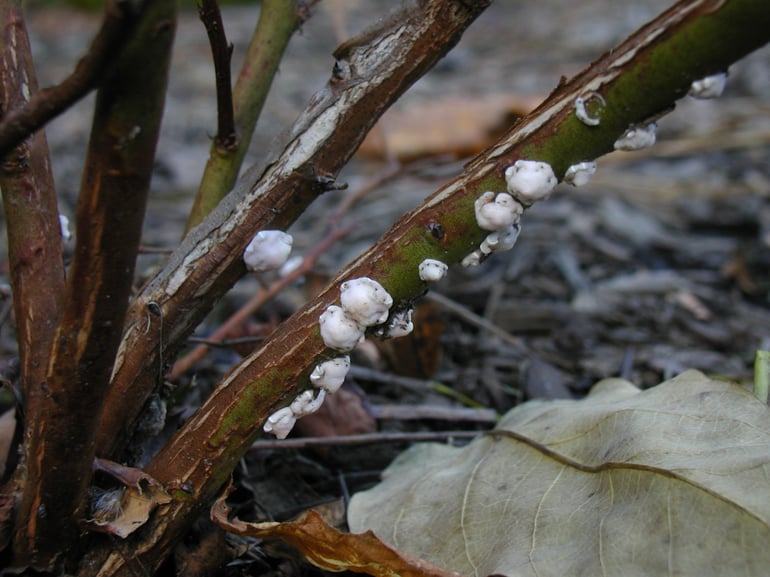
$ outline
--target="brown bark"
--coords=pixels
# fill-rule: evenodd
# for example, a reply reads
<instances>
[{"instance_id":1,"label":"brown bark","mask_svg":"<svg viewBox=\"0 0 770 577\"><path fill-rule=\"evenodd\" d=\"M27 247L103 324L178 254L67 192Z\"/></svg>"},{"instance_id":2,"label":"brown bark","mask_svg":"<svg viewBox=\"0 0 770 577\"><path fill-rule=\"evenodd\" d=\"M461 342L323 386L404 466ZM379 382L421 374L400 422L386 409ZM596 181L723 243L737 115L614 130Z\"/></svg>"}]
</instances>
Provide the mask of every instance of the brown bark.
<instances>
[{"instance_id":1,"label":"brown bark","mask_svg":"<svg viewBox=\"0 0 770 577\"><path fill-rule=\"evenodd\" d=\"M95 114L77 209L77 241L62 312L48 360L48 370L37 418L31 423L26 446L27 479L18 505L14 541L14 564L49 570L57 565L81 532L77 524L85 516L87 493L95 451L95 435L117 348L130 294L145 205L165 95L168 63L174 29L176 5L173 0L155 2L144 11L136 35L122 53L97 95Z\"/></svg>"},{"instance_id":2,"label":"brown bark","mask_svg":"<svg viewBox=\"0 0 770 577\"><path fill-rule=\"evenodd\" d=\"M108 1L105 13L105 18L101 28L85 56L81 59L72 74L59 84L39 91L33 97L10 110L6 110L0 123L0 155L7 153L29 135L43 126L50 120L69 108L74 103L95 88L102 79L131 35L136 19L131 2Z\"/></svg>"},{"instance_id":3,"label":"brown bark","mask_svg":"<svg viewBox=\"0 0 770 577\"><path fill-rule=\"evenodd\" d=\"M16 326L21 364L21 381L24 387L25 412L29 418L39 414L38 404L47 368L47 358L64 290L64 267L62 259L62 241L55 190L50 167L50 160L45 134L38 132L30 136L5 157L0 168L0 182L8 228L8 244ZM37 91L37 83L20 2L1 2L0 7L0 45L5 48L0 55L0 78L4 116L11 110L24 105Z\"/></svg>"},{"instance_id":4,"label":"brown bark","mask_svg":"<svg viewBox=\"0 0 770 577\"><path fill-rule=\"evenodd\" d=\"M34 419L39 416L46 377L48 352L50 348L64 290L64 267L62 259L62 245L57 204L45 134L41 131L30 136L4 157L0 171L0 186L7 225L9 261L20 363L20 375L23 391L23 405L16 414L24 415L25 423L17 423L15 438L22 442L22 429L28 432ZM4 117L11 110L22 106L37 93L37 82L20 1L0 1L0 44L3 48L0 58L0 89ZM26 469L17 455L11 454L7 466L18 465L3 491L2 501L10 512L15 504L18 491L25 481ZM12 516L4 517L0 548L6 547L10 538Z\"/></svg>"}]
</instances>

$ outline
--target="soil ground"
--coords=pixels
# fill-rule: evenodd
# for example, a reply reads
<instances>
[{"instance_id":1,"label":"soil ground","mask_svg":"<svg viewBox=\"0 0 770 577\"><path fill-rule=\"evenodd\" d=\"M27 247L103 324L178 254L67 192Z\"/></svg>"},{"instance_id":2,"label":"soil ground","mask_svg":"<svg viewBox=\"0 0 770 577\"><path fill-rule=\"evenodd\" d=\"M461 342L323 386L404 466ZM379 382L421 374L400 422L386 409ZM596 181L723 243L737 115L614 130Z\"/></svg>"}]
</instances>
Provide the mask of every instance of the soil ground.
<instances>
[{"instance_id":1,"label":"soil ground","mask_svg":"<svg viewBox=\"0 0 770 577\"><path fill-rule=\"evenodd\" d=\"M684 100L659 123L658 144L645 152L604 156L592 181L581 189L561 185L550 199L525 212L517 247L472 269L456 269L434 289L443 299L425 299L418 334L394 347L367 346L357 355L348 398L304 434L367 432L411 433L473 431L489 428L493 417L530 398L579 396L603 377L621 376L647 388L690 367L749 384L755 349L770 349L770 51L765 48L732 67L724 97L713 101ZM591 0L578 3L549 0L537 2L498 1L471 27L459 46L397 104L394 119L453 100L444 122L461 128L457 116L493 106L490 97L503 95L514 103L499 107L500 126L515 111L544 97L560 80L575 73L670 4L661 0L622 2ZM178 241L215 127L214 77L205 33L194 12L187 12L180 22L171 82L144 240L147 246L173 248ZM401 442L297 449L274 443L254 450L240 472L240 514L247 518L284 518L318 503L338 503L346 494L374 483L380 471L406 444ZM452 136L443 146L428 147L412 159L404 158L396 174L362 195L342 220L360 225L319 260L316 272L255 315L244 333L259 334L297 308L331 274L377 239L395 220L463 168ZM291 43L255 139L251 162L265 154L331 72L335 32L347 36L375 21L386 2L323 2ZM30 26L42 86L59 80L82 54L99 20L97 16L37 10L31 13ZM51 124L48 135L63 213L72 217L90 116L89 100ZM389 168L387 159L360 155L340 175L349 190L327 194L294 226L295 249L300 256L322 238L329 219L345 199L365 189ZM196 376L198 386L172 411L173 423L194 407L197 396L239 359L236 350L219 348L175 384L181 388ZM225 8L225 25L238 64L257 18L257 6ZM205 337L258 288L256 278L241 281L195 335ZM281 552L261 546L244 557L243 574L301 571L283 563ZM143 254L138 267L142 279L152 274L163 256ZM12 332L2 329L2 354L13 354ZM501 337L482 327L481 317L508 335ZM397 134L391 132L393 152L399 154Z\"/></svg>"}]
</instances>

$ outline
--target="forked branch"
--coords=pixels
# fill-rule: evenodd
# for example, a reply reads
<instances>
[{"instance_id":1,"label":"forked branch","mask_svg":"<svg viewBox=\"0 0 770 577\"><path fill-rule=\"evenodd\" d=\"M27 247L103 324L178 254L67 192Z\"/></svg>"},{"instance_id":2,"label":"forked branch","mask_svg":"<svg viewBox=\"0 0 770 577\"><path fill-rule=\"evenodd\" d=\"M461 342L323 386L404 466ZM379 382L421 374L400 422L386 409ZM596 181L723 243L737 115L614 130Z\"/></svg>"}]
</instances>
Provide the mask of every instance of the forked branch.
<instances>
[{"instance_id":1,"label":"forked branch","mask_svg":"<svg viewBox=\"0 0 770 577\"><path fill-rule=\"evenodd\" d=\"M215 81L217 97L218 124L214 144L219 149L226 151L237 146L237 137L235 125L230 66L233 47L227 41L220 10L216 0L199 0L198 5L199 16L205 27L209 39L215 70Z\"/></svg>"},{"instance_id":2,"label":"forked branch","mask_svg":"<svg viewBox=\"0 0 770 577\"><path fill-rule=\"evenodd\" d=\"M103 457L114 455L124 444L133 422L155 387L162 345L165 358L172 358L213 305L246 271L241 256L245 247L257 231L265 229L285 229L321 194L355 151L367 132L387 107L456 43L465 29L488 4L488 0L433 0L389 20L372 32L343 45L335 54L336 61L329 83L314 99L295 124L286 147L277 159L266 167L247 173L233 192L196 228L191 231L165 267L134 301L128 315L126 328L100 430L98 453ZM148 306L160 307L166 342L158 344L152 331L147 331Z\"/></svg>"}]
</instances>

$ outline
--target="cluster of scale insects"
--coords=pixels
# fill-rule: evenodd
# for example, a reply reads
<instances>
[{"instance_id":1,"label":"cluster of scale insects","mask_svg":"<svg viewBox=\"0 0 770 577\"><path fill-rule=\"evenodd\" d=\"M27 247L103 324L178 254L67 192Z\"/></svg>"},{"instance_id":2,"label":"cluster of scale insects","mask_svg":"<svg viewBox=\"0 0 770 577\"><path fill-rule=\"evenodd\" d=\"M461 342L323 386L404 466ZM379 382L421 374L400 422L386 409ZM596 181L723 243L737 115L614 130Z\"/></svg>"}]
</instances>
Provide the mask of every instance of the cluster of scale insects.
<instances>
[{"instance_id":1,"label":"cluster of scale insects","mask_svg":"<svg viewBox=\"0 0 770 577\"><path fill-rule=\"evenodd\" d=\"M327 396L340 388L350 367L349 352L364 340L367 328L378 326L377 334L384 337L405 336L413 330L411 307L391 313L393 298L381 284L371 278L363 277L345 281L340 286L340 304L329 305L319 317L320 333L326 347L341 354L317 364L308 378L313 388L301 392L289 406L280 409L268 417L262 429L282 439L290 433L297 419L318 410ZM520 234L520 218L525 208L549 196L558 182L550 164L542 161L519 159L505 170L506 192L487 191L475 200L474 207L477 226L489 233L477 248L462 259L462 266L476 266L492 253L511 250ZM283 231L266 230L258 233L247 247L243 256L247 269L258 272L282 268L292 249L292 237ZM653 146L656 136L656 122L649 122L630 126L614 144L616 150L637 150ZM576 118L588 126L598 126L601 120L600 113L607 103L600 94L592 92L574 101ZM690 96L701 99L718 97L724 89L727 73L721 73L693 82L689 92ZM596 170L596 163L588 160L571 165L564 174L564 181L574 186L581 186L587 183ZM447 274L448 264L435 259L425 259L417 266L420 280L428 283L437 282ZM589 114L586 104L594 100L599 113Z\"/></svg>"}]
</instances>

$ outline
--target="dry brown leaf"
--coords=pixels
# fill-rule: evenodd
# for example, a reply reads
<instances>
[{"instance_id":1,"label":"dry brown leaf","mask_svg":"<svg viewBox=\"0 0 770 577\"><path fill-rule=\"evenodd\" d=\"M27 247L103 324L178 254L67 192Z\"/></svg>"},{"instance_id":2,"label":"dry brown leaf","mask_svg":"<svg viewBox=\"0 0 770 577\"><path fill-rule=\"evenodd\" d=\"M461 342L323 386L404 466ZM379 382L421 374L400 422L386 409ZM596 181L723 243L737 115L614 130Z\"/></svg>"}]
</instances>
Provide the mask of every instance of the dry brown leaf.
<instances>
[{"instance_id":1,"label":"dry brown leaf","mask_svg":"<svg viewBox=\"0 0 770 577\"><path fill-rule=\"evenodd\" d=\"M332 395L328 395L319 410L298 420L295 426L296 432L302 436L311 437L329 437L346 435L370 433L377 430L376 421L365 405L365 393L347 383Z\"/></svg>"},{"instance_id":2,"label":"dry brown leaf","mask_svg":"<svg viewBox=\"0 0 770 577\"><path fill-rule=\"evenodd\" d=\"M514 119L523 116L534 108L543 99L538 96L526 96L506 94L493 94L444 99L387 111L359 148L359 154L372 157L385 158L390 155L402 160L407 160L445 154L461 157L476 153L493 143L512 123Z\"/></svg>"},{"instance_id":3,"label":"dry brown leaf","mask_svg":"<svg viewBox=\"0 0 770 577\"><path fill-rule=\"evenodd\" d=\"M427 300L421 300L414 306L413 319L414 329L408 335L394 339L381 340L373 341L386 359L391 370L397 374L422 379L431 378L438 369L442 356L441 340L445 327L441 312L436 304Z\"/></svg>"},{"instance_id":4,"label":"dry brown leaf","mask_svg":"<svg viewBox=\"0 0 770 577\"><path fill-rule=\"evenodd\" d=\"M274 522L248 523L235 519L229 519L229 510L223 496L212 506L211 518L224 529L235 534L261 539L280 539L295 548L310 562L320 568L333 572L348 571L361 572L377 577L460 577L457 573L447 571L404 554L386 545L370 532L354 535L339 531L330 526L314 510L309 510L294 521L281 523Z\"/></svg>"},{"instance_id":5,"label":"dry brown leaf","mask_svg":"<svg viewBox=\"0 0 770 577\"><path fill-rule=\"evenodd\" d=\"M125 538L147 522L151 513L157 505L168 503L171 499L167 492L157 484L151 484L143 490L138 486L129 485L119 497L119 502L112 505L108 504L104 506L110 507L110 511L96 512L93 518L87 521L86 525L93 531L114 535L121 538Z\"/></svg>"},{"instance_id":6,"label":"dry brown leaf","mask_svg":"<svg viewBox=\"0 0 770 577\"><path fill-rule=\"evenodd\" d=\"M407 451L390 466L380 486L352 497L348 519L352 531L373 530L381 539L406 552L470 575L511 574L542 577L572 575L675 575L705 577L717 575L766 575L770 564L770 410L740 385L709 379L698 371L690 371L643 393L628 382L615 379L600 382L585 400L529 401L505 415L495 431L460 449L442 445L421 445Z\"/></svg>"}]
</instances>

